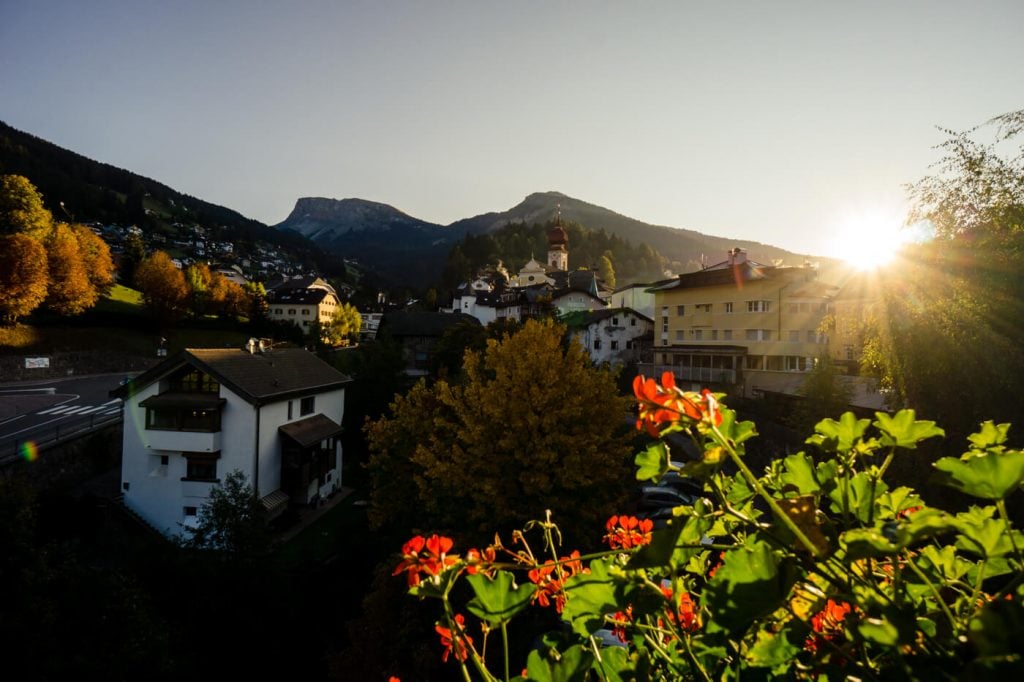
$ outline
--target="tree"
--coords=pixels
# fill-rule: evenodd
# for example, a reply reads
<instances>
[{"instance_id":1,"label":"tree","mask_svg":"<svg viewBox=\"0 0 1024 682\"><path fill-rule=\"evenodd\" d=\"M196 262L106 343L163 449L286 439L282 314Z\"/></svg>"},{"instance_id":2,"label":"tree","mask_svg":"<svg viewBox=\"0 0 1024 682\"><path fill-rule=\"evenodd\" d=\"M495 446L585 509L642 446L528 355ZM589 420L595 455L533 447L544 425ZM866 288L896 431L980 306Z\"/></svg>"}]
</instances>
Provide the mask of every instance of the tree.
<instances>
[{"instance_id":1,"label":"tree","mask_svg":"<svg viewBox=\"0 0 1024 682\"><path fill-rule=\"evenodd\" d=\"M1000 155L1024 129L1024 110L995 118L987 124L959 134L950 130L937 171L907 188L914 203L909 221L926 220L935 229L936 239L907 251L899 266L881 276L881 311L875 316L873 333L867 337L863 365L879 375L895 406L910 405L927 416L944 421L953 437L968 434L984 416L1006 421L1017 416L1015 405L1005 397L1024 392L1024 349L1019 342L1024 335L1024 281L1019 274L1024 268L1024 145L1016 156ZM975 138L995 126L995 142L985 144Z\"/></svg>"},{"instance_id":2,"label":"tree","mask_svg":"<svg viewBox=\"0 0 1024 682\"><path fill-rule=\"evenodd\" d=\"M25 234L11 234L0 237L0 318L6 324L15 324L18 318L27 315L40 305L46 297L48 282L48 271L46 251L39 242Z\"/></svg>"},{"instance_id":3,"label":"tree","mask_svg":"<svg viewBox=\"0 0 1024 682\"><path fill-rule=\"evenodd\" d=\"M601 257L598 262L598 278L604 282L609 288L614 289L616 285L615 271L611 260L612 256L611 251L606 251Z\"/></svg>"},{"instance_id":4,"label":"tree","mask_svg":"<svg viewBox=\"0 0 1024 682\"><path fill-rule=\"evenodd\" d=\"M119 273L121 281L128 285L134 282L135 274L137 267L146 257L146 253L144 243L142 239L138 234L130 233L125 240L121 261Z\"/></svg>"},{"instance_id":5,"label":"tree","mask_svg":"<svg viewBox=\"0 0 1024 682\"><path fill-rule=\"evenodd\" d=\"M25 177L18 175L1 175L0 180L0 234L25 233L38 239L43 239L53 222L51 213L44 207L41 196L33 184Z\"/></svg>"},{"instance_id":6,"label":"tree","mask_svg":"<svg viewBox=\"0 0 1024 682\"><path fill-rule=\"evenodd\" d=\"M63 223L56 223L51 230L46 241L49 271L49 285L46 306L60 315L77 315L94 306L99 297L97 290L90 281L88 271L79 246L78 238L72 228Z\"/></svg>"},{"instance_id":7,"label":"tree","mask_svg":"<svg viewBox=\"0 0 1024 682\"><path fill-rule=\"evenodd\" d=\"M184 312L188 294L188 290L184 276L171 260L168 254L162 251L158 251L141 262L137 270L134 281L135 287L141 292L145 306L161 324L170 324L179 318Z\"/></svg>"},{"instance_id":8,"label":"tree","mask_svg":"<svg viewBox=\"0 0 1024 682\"><path fill-rule=\"evenodd\" d=\"M88 228L82 225L74 225L72 229L78 242L79 250L90 284L99 296L107 295L115 282L115 269L109 248L103 240Z\"/></svg>"},{"instance_id":9,"label":"tree","mask_svg":"<svg viewBox=\"0 0 1024 682\"><path fill-rule=\"evenodd\" d=\"M334 347L344 345L351 339L357 335L361 327L362 318L355 306L347 303L342 303L337 308L331 319L325 324L312 324L310 330L310 335L315 342L319 342Z\"/></svg>"},{"instance_id":10,"label":"tree","mask_svg":"<svg viewBox=\"0 0 1024 682\"><path fill-rule=\"evenodd\" d=\"M414 518L417 526L457 529L468 534L493 524L504 528L523 524L540 509L558 507L562 524L583 534L631 492L630 455L623 427L630 401L615 394L613 375L592 367L585 351L577 344L563 344L565 328L550 321L529 321L516 334L488 341L486 351L466 353L464 383L453 384L441 379L429 387L423 381L392 405L392 415L367 425L371 453L372 510L376 524L386 525Z\"/></svg>"},{"instance_id":11,"label":"tree","mask_svg":"<svg viewBox=\"0 0 1024 682\"><path fill-rule=\"evenodd\" d=\"M792 416L795 428L801 431L811 430L815 424L831 415L840 414L848 410L853 391L849 384L843 382L830 356L826 354L816 360L814 367L804 380L799 390L799 394L803 399L796 408Z\"/></svg>"},{"instance_id":12,"label":"tree","mask_svg":"<svg viewBox=\"0 0 1024 682\"><path fill-rule=\"evenodd\" d=\"M268 549L270 540L263 506L257 498L244 473L238 469L227 474L222 484L214 485L210 492L209 499L199 510L197 524L185 541L186 545L195 548L220 550L230 555L241 557L254 557Z\"/></svg>"},{"instance_id":13,"label":"tree","mask_svg":"<svg viewBox=\"0 0 1024 682\"><path fill-rule=\"evenodd\" d=\"M188 291L189 306L193 316L200 317L206 313L212 297L212 291L213 275L207 263L195 263L187 267L184 271L184 277Z\"/></svg>"}]
</instances>

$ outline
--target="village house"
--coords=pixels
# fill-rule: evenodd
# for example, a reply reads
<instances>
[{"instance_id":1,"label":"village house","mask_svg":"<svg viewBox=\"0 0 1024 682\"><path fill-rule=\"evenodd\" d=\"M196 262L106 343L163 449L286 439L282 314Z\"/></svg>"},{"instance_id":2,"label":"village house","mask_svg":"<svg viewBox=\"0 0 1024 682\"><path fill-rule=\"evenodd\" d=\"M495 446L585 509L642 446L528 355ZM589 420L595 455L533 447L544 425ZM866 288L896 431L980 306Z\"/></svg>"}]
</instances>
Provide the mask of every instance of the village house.
<instances>
[{"instance_id":1,"label":"village house","mask_svg":"<svg viewBox=\"0 0 1024 682\"><path fill-rule=\"evenodd\" d=\"M272 517L283 512L290 505L315 505L341 489L342 451L339 439L344 408L345 386L351 380L303 348L271 349L252 339L244 349L185 349L111 392L125 402L121 476L124 504L165 536L181 535L197 522L198 511L209 498L210 490L235 470L241 471Z\"/></svg>"}]
</instances>

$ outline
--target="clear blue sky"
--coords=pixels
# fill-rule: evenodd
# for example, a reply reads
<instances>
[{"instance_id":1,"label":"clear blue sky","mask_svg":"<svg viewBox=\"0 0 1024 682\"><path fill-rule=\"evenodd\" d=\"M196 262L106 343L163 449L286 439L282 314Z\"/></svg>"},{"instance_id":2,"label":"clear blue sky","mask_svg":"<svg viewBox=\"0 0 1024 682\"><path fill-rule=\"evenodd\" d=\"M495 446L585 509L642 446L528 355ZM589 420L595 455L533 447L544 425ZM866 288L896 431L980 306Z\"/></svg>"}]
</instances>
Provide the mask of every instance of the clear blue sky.
<instances>
[{"instance_id":1,"label":"clear blue sky","mask_svg":"<svg viewBox=\"0 0 1024 682\"><path fill-rule=\"evenodd\" d=\"M483 212L509 208L532 191L558 190L645 221L730 237L755 239L803 252L837 256L836 227L858 212L903 213L903 184L926 174L942 136L934 126L964 129L1024 105L1024 2L1017 0L837 2L443 2L72 0L0 0L0 120L95 159L134 171L273 225L286 218L298 196L357 197L389 203L416 217L444 224Z\"/></svg>"}]
</instances>

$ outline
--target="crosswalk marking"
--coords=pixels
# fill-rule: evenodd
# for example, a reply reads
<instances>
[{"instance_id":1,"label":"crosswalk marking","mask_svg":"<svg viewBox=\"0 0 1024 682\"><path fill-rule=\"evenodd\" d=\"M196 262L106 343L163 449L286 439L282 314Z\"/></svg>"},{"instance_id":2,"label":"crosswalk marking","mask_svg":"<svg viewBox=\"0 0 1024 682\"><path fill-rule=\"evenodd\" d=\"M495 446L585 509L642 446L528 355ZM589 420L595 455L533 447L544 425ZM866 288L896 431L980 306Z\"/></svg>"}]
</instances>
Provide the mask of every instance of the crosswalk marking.
<instances>
[{"instance_id":1,"label":"crosswalk marking","mask_svg":"<svg viewBox=\"0 0 1024 682\"><path fill-rule=\"evenodd\" d=\"M76 416L93 414L100 415L110 415L119 413L121 410L121 404L113 405L114 402L120 403L120 400L108 402L98 406L90 405L64 405L52 407L35 412L40 415L63 416Z\"/></svg>"}]
</instances>

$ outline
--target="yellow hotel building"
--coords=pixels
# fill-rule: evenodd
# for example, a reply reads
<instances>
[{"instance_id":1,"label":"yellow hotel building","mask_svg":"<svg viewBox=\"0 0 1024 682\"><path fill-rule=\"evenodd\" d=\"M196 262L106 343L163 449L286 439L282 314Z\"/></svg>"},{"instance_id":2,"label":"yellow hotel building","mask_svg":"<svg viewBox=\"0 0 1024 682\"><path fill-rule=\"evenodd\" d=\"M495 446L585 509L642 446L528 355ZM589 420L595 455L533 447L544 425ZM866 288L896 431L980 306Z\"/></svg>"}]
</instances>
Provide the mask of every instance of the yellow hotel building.
<instances>
[{"instance_id":1,"label":"yellow hotel building","mask_svg":"<svg viewBox=\"0 0 1024 682\"><path fill-rule=\"evenodd\" d=\"M829 310L829 301L839 289L817 281L817 269L810 266L786 267L760 264L749 260L742 249L733 249L728 254L727 260L699 271L679 275L676 279L652 288L655 298L655 330L653 366L642 367L645 374L659 376L664 370L673 372L677 380L725 390L733 395L758 396L760 391L775 390L782 380L792 384L792 373L806 372L813 368L816 359L829 353L828 337L818 329Z\"/></svg>"}]
</instances>

